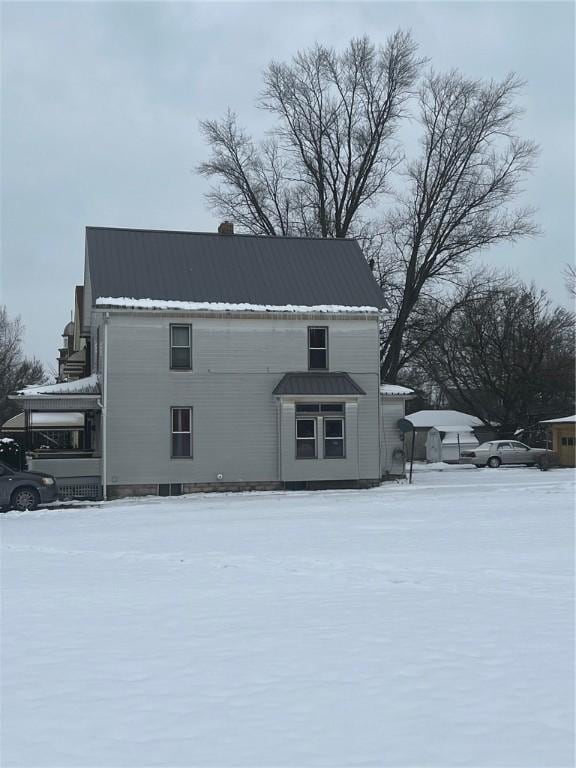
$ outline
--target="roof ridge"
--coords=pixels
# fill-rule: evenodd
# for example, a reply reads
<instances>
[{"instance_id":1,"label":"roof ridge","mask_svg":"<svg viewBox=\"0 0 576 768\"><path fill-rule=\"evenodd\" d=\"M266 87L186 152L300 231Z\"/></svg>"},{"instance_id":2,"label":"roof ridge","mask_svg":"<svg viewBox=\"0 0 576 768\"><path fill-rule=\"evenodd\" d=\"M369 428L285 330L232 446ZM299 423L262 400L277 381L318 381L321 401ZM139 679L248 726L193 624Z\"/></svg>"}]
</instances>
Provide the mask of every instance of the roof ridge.
<instances>
[{"instance_id":1,"label":"roof ridge","mask_svg":"<svg viewBox=\"0 0 576 768\"><path fill-rule=\"evenodd\" d=\"M159 233L160 234L180 234L210 236L224 238L234 238L238 237L245 238L271 239L278 240L301 240L318 241L341 242L349 242L358 243L357 238L351 237L340 238L336 237L319 237L288 235L260 235L248 233L235 233L231 235L223 235L217 232L165 229L163 229L99 226L87 225L85 230L98 230L128 232Z\"/></svg>"}]
</instances>

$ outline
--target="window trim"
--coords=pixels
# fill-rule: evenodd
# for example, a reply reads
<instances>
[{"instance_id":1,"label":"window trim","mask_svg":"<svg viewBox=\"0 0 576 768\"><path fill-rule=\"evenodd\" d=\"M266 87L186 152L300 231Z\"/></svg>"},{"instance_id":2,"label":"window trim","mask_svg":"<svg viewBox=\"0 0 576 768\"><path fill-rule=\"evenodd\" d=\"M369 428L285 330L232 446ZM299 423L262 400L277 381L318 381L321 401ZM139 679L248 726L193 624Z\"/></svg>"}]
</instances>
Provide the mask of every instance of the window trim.
<instances>
[{"instance_id":1,"label":"window trim","mask_svg":"<svg viewBox=\"0 0 576 768\"><path fill-rule=\"evenodd\" d=\"M170 406L170 458L173 460L189 460L194 458L193 439L194 430L193 425L193 406ZM174 432L173 428L174 424L173 421L175 410L189 410L189 416L190 430L187 432ZM174 455L174 435L180 435L183 434L188 434L190 437L190 454L185 456L180 456Z\"/></svg>"},{"instance_id":2,"label":"window trim","mask_svg":"<svg viewBox=\"0 0 576 768\"><path fill-rule=\"evenodd\" d=\"M179 371L189 371L193 369L192 360L192 324L188 323L170 323L169 328L170 360L169 359L170 366L170 370ZM189 365L185 367L183 366L175 366L173 363L173 349L189 349ZM173 328L188 328L188 345L173 345Z\"/></svg>"},{"instance_id":3,"label":"window trim","mask_svg":"<svg viewBox=\"0 0 576 768\"><path fill-rule=\"evenodd\" d=\"M313 402L295 402L295 410L297 415L309 414L318 415L328 414L328 418L332 414L336 416L345 414L345 403L340 401L331 403L324 401L317 401ZM303 406L305 410L300 410Z\"/></svg>"},{"instance_id":4,"label":"window trim","mask_svg":"<svg viewBox=\"0 0 576 768\"><path fill-rule=\"evenodd\" d=\"M346 414L345 410L341 413L334 413L332 414L319 412L295 414L294 430L295 448L295 460L308 460L313 459L320 460L347 459L347 451ZM330 456L326 455L326 451L325 442L326 438L325 429L325 424L327 420L336 420L341 422L342 426L342 438L329 438L341 440L343 453L339 456ZM298 456L298 440L312 441L312 438L298 438L298 430L297 423L302 420L314 422L314 445L315 451L314 456ZM322 445L322 449L320 453L320 442Z\"/></svg>"},{"instance_id":5,"label":"window trim","mask_svg":"<svg viewBox=\"0 0 576 768\"><path fill-rule=\"evenodd\" d=\"M313 371L329 371L329 330L328 326L307 326L307 346L308 366L308 370ZM320 368L311 366L310 354L312 350L324 350L325 354L326 362L325 366ZM310 338L312 330L323 330L325 333L325 347L311 347Z\"/></svg>"},{"instance_id":6,"label":"window trim","mask_svg":"<svg viewBox=\"0 0 576 768\"><path fill-rule=\"evenodd\" d=\"M298 416L295 420L295 456L296 460L314 460L318 458L318 431L317 416ZM298 427L297 425L299 421L312 421L314 424L314 434L313 438L298 438ZM299 440L303 440L310 443L313 439L314 451L314 456L298 456L298 444Z\"/></svg>"},{"instance_id":7,"label":"window trim","mask_svg":"<svg viewBox=\"0 0 576 768\"><path fill-rule=\"evenodd\" d=\"M323 458L327 460L338 459L346 459L346 435L345 418L344 414L341 416L326 416L322 417L323 423L322 427L323 431ZM334 439L341 440L342 444L342 454L338 456L330 456L326 455L326 428L325 430L326 421L340 421L342 425L342 438L327 438L330 439Z\"/></svg>"}]
</instances>

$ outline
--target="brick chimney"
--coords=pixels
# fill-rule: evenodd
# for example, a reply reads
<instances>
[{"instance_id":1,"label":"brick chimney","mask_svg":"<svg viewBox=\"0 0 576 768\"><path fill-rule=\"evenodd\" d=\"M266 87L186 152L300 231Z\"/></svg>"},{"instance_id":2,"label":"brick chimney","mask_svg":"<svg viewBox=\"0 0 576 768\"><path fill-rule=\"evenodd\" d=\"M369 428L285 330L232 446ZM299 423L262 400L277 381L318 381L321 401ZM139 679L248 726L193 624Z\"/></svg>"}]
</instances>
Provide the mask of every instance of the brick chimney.
<instances>
[{"instance_id":1,"label":"brick chimney","mask_svg":"<svg viewBox=\"0 0 576 768\"><path fill-rule=\"evenodd\" d=\"M234 235L234 226L233 222L229 221L223 221L218 228L218 233L221 235Z\"/></svg>"}]
</instances>

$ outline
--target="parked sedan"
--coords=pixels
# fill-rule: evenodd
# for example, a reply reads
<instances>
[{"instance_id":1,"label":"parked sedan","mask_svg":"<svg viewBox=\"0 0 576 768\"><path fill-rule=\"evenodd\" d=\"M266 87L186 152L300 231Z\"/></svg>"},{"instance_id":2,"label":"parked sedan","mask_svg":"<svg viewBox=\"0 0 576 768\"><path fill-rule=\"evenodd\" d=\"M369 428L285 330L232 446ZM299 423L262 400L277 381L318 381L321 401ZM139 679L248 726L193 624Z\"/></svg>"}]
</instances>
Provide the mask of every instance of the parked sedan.
<instances>
[{"instance_id":1,"label":"parked sedan","mask_svg":"<svg viewBox=\"0 0 576 768\"><path fill-rule=\"evenodd\" d=\"M515 440L496 440L483 443L471 450L462 451L461 456L462 463L474 464L478 467L486 466L496 468L502 465L522 465L533 466L538 464L544 468L553 463L554 452L543 448L533 448Z\"/></svg>"},{"instance_id":2,"label":"parked sedan","mask_svg":"<svg viewBox=\"0 0 576 768\"><path fill-rule=\"evenodd\" d=\"M18 471L0 461L0 509L12 508L21 511L34 509L41 503L46 503L56 500L58 492L55 479L50 475L38 472Z\"/></svg>"}]
</instances>

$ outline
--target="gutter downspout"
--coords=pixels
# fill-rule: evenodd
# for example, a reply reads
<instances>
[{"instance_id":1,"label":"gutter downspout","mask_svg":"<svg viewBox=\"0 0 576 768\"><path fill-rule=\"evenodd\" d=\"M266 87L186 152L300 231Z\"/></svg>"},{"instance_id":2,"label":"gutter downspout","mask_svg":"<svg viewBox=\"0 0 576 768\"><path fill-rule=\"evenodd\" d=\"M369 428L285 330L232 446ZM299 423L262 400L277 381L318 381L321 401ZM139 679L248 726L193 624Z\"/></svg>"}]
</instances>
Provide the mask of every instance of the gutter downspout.
<instances>
[{"instance_id":1,"label":"gutter downspout","mask_svg":"<svg viewBox=\"0 0 576 768\"><path fill-rule=\"evenodd\" d=\"M104 318L104 336L103 341L104 345L103 366L103 386L102 409L102 477L103 483L102 487L103 495L103 500L107 500L107 416L108 388L107 384L108 364L108 324L110 313L106 312Z\"/></svg>"}]
</instances>

